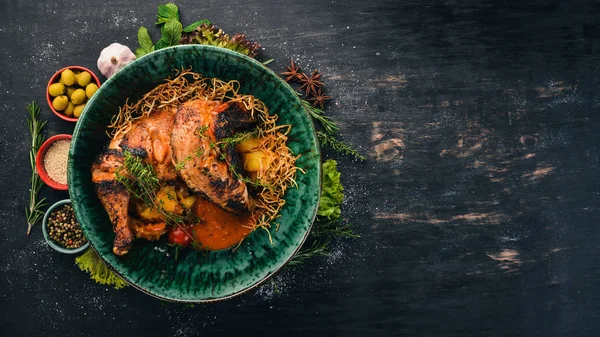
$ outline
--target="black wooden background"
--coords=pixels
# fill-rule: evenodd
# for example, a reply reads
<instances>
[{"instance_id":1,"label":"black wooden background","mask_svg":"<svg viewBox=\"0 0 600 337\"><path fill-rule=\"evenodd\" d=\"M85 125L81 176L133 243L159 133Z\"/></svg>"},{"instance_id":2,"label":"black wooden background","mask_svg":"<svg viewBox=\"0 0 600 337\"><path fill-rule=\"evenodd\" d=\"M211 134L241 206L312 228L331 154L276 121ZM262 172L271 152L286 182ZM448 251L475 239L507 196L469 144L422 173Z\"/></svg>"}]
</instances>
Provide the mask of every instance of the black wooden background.
<instances>
[{"instance_id":1,"label":"black wooden background","mask_svg":"<svg viewBox=\"0 0 600 337\"><path fill-rule=\"evenodd\" d=\"M43 100L48 78L63 65L82 65L97 71L96 60L101 50L114 41L136 48L137 27L146 25L156 40L155 15L159 1L93 0L64 1L0 0L0 109L4 127L0 128L0 335L5 336L234 336L597 336L600 330L600 261L599 117L600 5L596 0L583 3L568 1L316 1L177 1L184 25L206 17L229 33L243 32L264 46L262 59L275 58L272 69L280 72L291 57L307 69L322 70L333 100L327 112L341 127L340 137L369 157L365 163L329 154L338 161L347 194L343 212L362 238L333 242L333 254L283 271L256 291L222 303L187 307L161 302L132 288L116 290L97 284L75 266L73 257L56 253L45 244L39 225L28 238L23 210L28 201L30 140L26 125L26 104L37 99L48 122L47 136L72 132L73 125L54 117ZM43 194L52 203L69 195L44 188Z\"/></svg>"}]
</instances>

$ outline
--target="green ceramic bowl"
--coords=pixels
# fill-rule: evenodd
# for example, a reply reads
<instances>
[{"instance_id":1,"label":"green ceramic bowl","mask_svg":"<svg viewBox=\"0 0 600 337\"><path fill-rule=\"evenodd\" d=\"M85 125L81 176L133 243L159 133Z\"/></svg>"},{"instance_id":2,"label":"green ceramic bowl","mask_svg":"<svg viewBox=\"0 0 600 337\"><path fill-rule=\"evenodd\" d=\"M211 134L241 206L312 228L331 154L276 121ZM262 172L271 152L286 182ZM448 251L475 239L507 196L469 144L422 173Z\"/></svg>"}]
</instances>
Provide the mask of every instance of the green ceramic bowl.
<instances>
[{"instance_id":1,"label":"green ceramic bowl","mask_svg":"<svg viewBox=\"0 0 600 337\"><path fill-rule=\"evenodd\" d=\"M76 125L69 154L68 177L69 193L78 219L90 243L107 265L134 287L153 296L166 300L184 302L208 302L226 299L243 293L259 285L285 265L298 250L308 234L315 216L320 196L321 184L320 152L313 124L293 89L273 72L258 62L238 53L215 47L196 45L184 45L158 50L129 64L104 83L90 100ZM92 187L90 168L93 160L109 140L105 132L112 117L127 100L133 102L173 74L173 69L190 68L206 77L215 77L225 80L237 79L241 85L240 92L254 95L265 103L271 112L279 115L278 123L292 125L288 145L295 154L301 154L296 164L307 173L297 175L298 188L290 188L285 195L286 203L280 214L278 231L272 230L272 245L265 231L254 231L235 251L227 250L210 252L186 251L175 261L165 241L154 242L138 239L129 253L121 257L112 254L113 233L111 223Z\"/></svg>"}]
</instances>

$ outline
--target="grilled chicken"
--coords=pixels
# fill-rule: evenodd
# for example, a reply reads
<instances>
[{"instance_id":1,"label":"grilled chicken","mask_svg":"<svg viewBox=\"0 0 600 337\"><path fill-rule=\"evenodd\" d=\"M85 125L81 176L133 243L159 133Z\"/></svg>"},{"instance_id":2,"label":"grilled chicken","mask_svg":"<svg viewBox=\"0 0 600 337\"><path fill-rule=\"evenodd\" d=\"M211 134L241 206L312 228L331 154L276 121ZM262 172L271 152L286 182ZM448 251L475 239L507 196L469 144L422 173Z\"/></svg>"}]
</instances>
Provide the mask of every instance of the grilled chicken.
<instances>
[{"instance_id":1,"label":"grilled chicken","mask_svg":"<svg viewBox=\"0 0 600 337\"><path fill-rule=\"evenodd\" d=\"M238 162L237 155L233 149L227 150L227 162L220 158L214 143L225 138L233 136L237 132L248 129L256 123L252 115L245 109L243 104L238 102L223 103L219 102L202 100L192 100L179 106L176 114L171 136L172 162L179 168L178 173L187 186L196 192L206 195L208 199L224 209L236 213L249 209L251 204L246 184L234 176L230 169L230 165L234 165Z\"/></svg>"},{"instance_id":2,"label":"grilled chicken","mask_svg":"<svg viewBox=\"0 0 600 337\"><path fill-rule=\"evenodd\" d=\"M116 180L116 172L126 175L126 171L122 169L124 160L123 156L120 149L111 148L110 147L98 156L92 166L92 180L97 195L108 214L115 233L115 237L113 245L113 252L117 255L123 255L127 253L135 237L129 225L129 221L128 208L130 197L129 193L123 185Z\"/></svg>"},{"instance_id":3,"label":"grilled chicken","mask_svg":"<svg viewBox=\"0 0 600 337\"><path fill-rule=\"evenodd\" d=\"M177 177L175 168L172 164L169 142L171 130L176 109L162 109L152 112L149 117L144 117L134 121L129 131L124 135L114 138L106 150L98 156L92 167L92 181L99 199L109 215L115 234L113 252L118 255L123 255L127 253L135 237L143 237L151 240L155 239L166 232L166 226L163 221L162 226L154 224L150 226L137 222L133 223L128 213L130 196L125 187L116 180L116 172L126 177L128 173L124 166L123 151L129 151L132 155L144 158L144 162L152 164L158 178L163 181L174 181Z\"/></svg>"},{"instance_id":4,"label":"grilled chicken","mask_svg":"<svg viewBox=\"0 0 600 337\"><path fill-rule=\"evenodd\" d=\"M179 177L195 192L203 194L210 200L224 209L236 213L251 208L251 203L245 183L236 178L230 170L230 165L240 168L239 159L233 147L226 148L224 155L226 160L221 160L214 143L254 126L256 121L240 102L229 103L201 100L195 100L182 104L177 108L156 110L148 116L134 121L127 133L113 139L106 150L99 155L92 166L92 179L96 192L110 219L115 233L113 252L117 255L125 255L136 237L156 240L167 231L165 221L145 221L129 216L129 205L134 203L125 187L117 181L116 172L125 176L129 174L124 166L123 151L129 151L132 155L142 158L153 167L158 179L163 183L175 184Z\"/></svg>"}]
</instances>

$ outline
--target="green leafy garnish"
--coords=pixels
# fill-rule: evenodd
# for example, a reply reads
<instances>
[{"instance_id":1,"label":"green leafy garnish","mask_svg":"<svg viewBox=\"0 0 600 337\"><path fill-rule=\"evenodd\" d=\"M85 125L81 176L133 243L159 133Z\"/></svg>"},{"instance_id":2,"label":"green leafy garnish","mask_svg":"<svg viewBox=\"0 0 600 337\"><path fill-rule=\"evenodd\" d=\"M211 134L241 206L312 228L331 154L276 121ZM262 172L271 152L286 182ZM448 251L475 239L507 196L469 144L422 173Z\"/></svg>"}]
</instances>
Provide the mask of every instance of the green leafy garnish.
<instances>
[{"instance_id":1,"label":"green leafy garnish","mask_svg":"<svg viewBox=\"0 0 600 337\"><path fill-rule=\"evenodd\" d=\"M156 50L161 49L166 47L178 45L181 38L182 30L182 25L177 18L173 17L167 20L163 27L161 29L162 36L160 40L156 42L155 48Z\"/></svg>"},{"instance_id":2,"label":"green leafy garnish","mask_svg":"<svg viewBox=\"0 0 600 337\"><path fill-rule=\"evenodd\" d=\"M205 19L201 20L200 20L193 23L184 28L183 27L183 32L188 33L190 33L197 29L200 26L204 24L206 25L210 25L211 23L209 20Z\"/></svg>"},{"instance_id":3,"label":"green leafy garnish","mask_svg":"<svg viewBox=\"0 0 600 337\"><path fill-rule=\"evenodd\" d=\"M166 3L168 4L160 5L158 7L157 21L156 23L157 25L165 23L169 20L173 18L179 21L179 17L178 8L174 3Z\"/></svg>"},{"instance_id":4,"label":"green leafy garnish","mask_svg":"<svg viewBox=\"0 0 600 337\"><path fill-rule=\"evenodd\" d=\"M350 224L342 222L340 218L341 210L340 208L343 201L343 187L340 181L341 174L337 169L337 161L329 159L323 165L322 195L317 212L317 221L313 224L313 228L309 234L307 241L308 242L293 258L289 264L292 265L300 264L308 258L319 256L327 256L329 253L329 244L331 240L343 238L357 238L360 236L353 232Z\"/></svg>"},{"instance_id":5,"label":"green leafy garnish","mask_svg":"<svg viewBox=\"0 0 600 337\"><path fill-rule=\"evenodd\" d=\"M138 31L138 42L141 48L137 48L135 52L137 58L138 58L147 54L153 51L154 51L155 48L151 38L146 28L144 27L140 27Z\"/></svg>"},{"instance_id":6,"label":"green leafy garnish","mask_svg":"<svg viewBox=\"0 0 600 337\"><path fill-rule=\"evenodd\" d=\"M32 138L29 156L32 175L30 179L31 186L30 188L29 205L25 210L28 226L27 231L27 235L29 235L33 226L43 217L44 213L41 209L46 205L45 198L38 200L38 194L41 188L44 184L39 175L36 168L36 160L35 158L39 148L45 140L42 130L46 124L46 121L41 122L39 119L40 109L38 103L34 101L32 103L28 104L27 109L29 113L29 117L27 120L29 130Z\"/></svg>"},{"instance_id":7,"label":"green leafy garnish","mask_svg":"<svg viewBox=\"0 0 600 337\"><path fill-rule=\"evenodd\" d=\"M260 48L260 44L249 41L244 34L236 34L232 36L224 33L224 31L211 24L201 24L192 31L184 33L180 42L182 44L199 44L210 45L225 48L248 56L252 58L256 57Z\"/></svg>"},{"instance_id":8,"label":"green leafy garnish","mask_svg":"<svg viewBox=\"0 0 600 337\"><path fill-rule=\"evenodd\" d=\"M317 215L325 217L330 220L336 220L340 217L341 211L340 207L343 200L343 188L340 182L340 173L337 169L337 161L329 159L323 165L323 175L322 192L317 214Z\"/></svg>"},{"instance_id":9,"label":"green leafy garnish","mask_svg":"<svg viewBox=\"0 0 600 337\"><path fill-rule=\"evenodd\" d=\"M83 271L88 272L93 280L98 283L112 286L116 289L120 289L126 287L127 283L108 268L92 248L88 248L85 253L80 256L76 257L75 261L78 267Z\"/></svg>"},{"instance_id":10,"label":"green leafy garnish","mask_svg":"<svg viewBox=\"0 0 600 337\"><path fill-rule=\"evenodd\" d=\"M177 5L170 3L158 6L157 20L156 25L161 26L161 37L154 45L146 27L140 27L138 31L138 41L140 48L136 49L136 57L140 57L153 51L172 46L178 45L181 39L183 28L182 24L181 24Z\"/></svg>"},{"instance_id":11,"label":"green leafy garnish","mask_svg":"<svg viewBox=\"0 0 600 337\"><path fill-rule=\"evenodd\" d=\"M209 19L205 19L199 20L183 28L180 18L178 7L173 3L168 3L163 5L158 6L157 20L155 24L161 27L161 37L154 45L146 28L142 27L138 30L138 42L140 46L135 53L138 58L155 50L177 45L194 43L211 45L232 50L254 58L258 53L260 46L259 44L248 41L244 34L237 34L230 36L214 26Z\"/></svg>"}]
</instances>

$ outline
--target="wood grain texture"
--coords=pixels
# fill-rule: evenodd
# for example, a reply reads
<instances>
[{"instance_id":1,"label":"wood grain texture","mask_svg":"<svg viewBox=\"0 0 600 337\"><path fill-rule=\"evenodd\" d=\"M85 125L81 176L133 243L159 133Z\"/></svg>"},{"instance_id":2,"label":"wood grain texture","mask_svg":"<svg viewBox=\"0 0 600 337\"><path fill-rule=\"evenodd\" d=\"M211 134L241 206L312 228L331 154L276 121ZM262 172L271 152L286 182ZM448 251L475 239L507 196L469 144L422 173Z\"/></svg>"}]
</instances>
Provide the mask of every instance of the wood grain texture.
<instances>
[{"instance_id":1,"label":"wood grain texture","mask_svg":"<svg viewBox=\"0 0 600 337\"><path fill-rule=\"evenodd\" d=\"M341 127L340 137L369 156L364 164L336 154L347 194L344 213L363 238L335 243L332 257L287 269L275 277L276 287L268 284L252 294L224 303L190 308L161 303L133 289L112 290L96 284L74 266L73 258L56 254L46 247L39 229L27 238L22 210L26 204L29 170L25 104L34 99L43 105L46 80L60 67L76 63L92 69L102 48L115 41L135 48L137 27L144 25L158 38L153 25L157 1L50 1L5 0L1 3L0 103L6 128L0 128L0 177L2 228L0 232L0 329L3 335L42 336L69 335L123 335L172 336L242 334L284 336L595 336L600 328L599 247L599 99L600 6L597 2L481 1L307 1L291 3L268 0L239 3L232 1L178 1L184 24L207 17L228 32L242 32L263 45L263 59L276 58L272 68L280 72L291 56L306 69L321 69L333 99L327 111ZM57 120L47 108L41 112L49 121L48 135L72 131L72 125ZM66 194L44 190L51 202L64 198Z\"/></svg>"}]
</instances>

